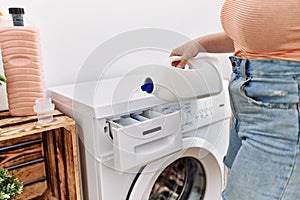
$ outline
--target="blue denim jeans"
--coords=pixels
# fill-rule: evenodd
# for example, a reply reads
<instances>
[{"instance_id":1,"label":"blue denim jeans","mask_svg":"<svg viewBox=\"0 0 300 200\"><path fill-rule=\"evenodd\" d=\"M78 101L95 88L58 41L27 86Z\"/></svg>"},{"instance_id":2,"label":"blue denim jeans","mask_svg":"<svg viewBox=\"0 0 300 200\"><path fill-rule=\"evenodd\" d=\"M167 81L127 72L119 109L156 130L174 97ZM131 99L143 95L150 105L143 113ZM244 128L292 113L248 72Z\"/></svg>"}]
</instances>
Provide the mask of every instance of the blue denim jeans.
<instances>
[{"instance_id":1,"label":"blue denim jeans","mask_svg":"<svg viewBox=\"0 0 300 200\"><path fill-rule=\"evenodd\" d=\"M224 200L295 200L300 199L300 163L299 122L300 116L299 112L300 76L300 63L280 60L250 59L243 59L235 57L230 57L233 67L233 71L229 87L229 91L233 116L230 143L224 162L231 170L226 187L222 194Z\"/></svg>"}]
</instances>

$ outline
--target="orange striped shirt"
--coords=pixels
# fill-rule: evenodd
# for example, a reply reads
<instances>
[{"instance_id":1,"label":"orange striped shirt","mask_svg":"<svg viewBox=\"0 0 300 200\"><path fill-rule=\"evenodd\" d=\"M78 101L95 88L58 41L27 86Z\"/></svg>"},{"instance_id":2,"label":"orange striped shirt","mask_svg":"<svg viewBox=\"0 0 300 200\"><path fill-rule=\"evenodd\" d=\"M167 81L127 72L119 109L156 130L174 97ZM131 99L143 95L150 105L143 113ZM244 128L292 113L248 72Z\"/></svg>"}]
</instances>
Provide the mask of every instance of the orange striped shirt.
<instances>
[{"instance_id":1,"label":"orange striped shirt","mask_svg":"<svg viewBox=\"0 0 300 200\"><path fill-rule=\"evenodd\" d=\"M235 51L234 54L239 57L256 59L260 58L289 60L300 62L300 0L273 0L269 1L263 0L225 0L221 13L221 20L224 31L234 42Z\"/></svg>"}]
</instances>

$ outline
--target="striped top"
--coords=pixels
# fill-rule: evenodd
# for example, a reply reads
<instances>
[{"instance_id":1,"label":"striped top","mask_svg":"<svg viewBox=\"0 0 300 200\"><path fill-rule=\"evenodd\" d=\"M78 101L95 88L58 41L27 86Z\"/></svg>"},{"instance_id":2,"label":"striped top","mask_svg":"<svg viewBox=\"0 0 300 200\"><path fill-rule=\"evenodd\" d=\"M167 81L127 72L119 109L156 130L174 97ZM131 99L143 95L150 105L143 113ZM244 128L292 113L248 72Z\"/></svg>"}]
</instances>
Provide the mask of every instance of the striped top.
<instances>
[{"instance_id":1,"label":"striped top","mask_svg":"<svg viewBox=\"0 0 300 200\"><path fill-rule=\"evenodd\" d=\"M270 1L262 0L225 0L221 14L221 21L225 32L234 42L235 51L234 54L239 57L246 58L244 57L256 59L260 58L289 60L300 62L300 0L274 0Z\"/></svg>"}]
</instances>

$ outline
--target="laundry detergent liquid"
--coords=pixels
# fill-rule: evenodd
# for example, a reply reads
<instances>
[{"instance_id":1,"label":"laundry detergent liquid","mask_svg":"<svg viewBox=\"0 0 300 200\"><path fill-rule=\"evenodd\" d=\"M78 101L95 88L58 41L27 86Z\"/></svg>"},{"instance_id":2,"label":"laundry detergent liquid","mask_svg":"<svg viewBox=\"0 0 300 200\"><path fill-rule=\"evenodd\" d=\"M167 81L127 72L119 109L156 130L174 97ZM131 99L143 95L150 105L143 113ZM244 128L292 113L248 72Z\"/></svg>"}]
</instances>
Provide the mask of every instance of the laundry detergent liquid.
<instances>
[{"instance_id":1,"label":"laundry detergent liquid","mask_svg":"<svg viewBox=\"0 0 300 200\"><path fill-rule=\"evenodd\" d=\"M7 81L6 85L7 89L8 106L10 115L15 116L26 116L35 115L33 108L36 99L45 98L46 96L42 65L39 31L36 27L30 26L24 26L23 14L25 13L23 8L9 8L9 13L13 18L9 22L5 16L0 16L0 40L2 59L5 74Z\"/></svg>"}]
</instances>

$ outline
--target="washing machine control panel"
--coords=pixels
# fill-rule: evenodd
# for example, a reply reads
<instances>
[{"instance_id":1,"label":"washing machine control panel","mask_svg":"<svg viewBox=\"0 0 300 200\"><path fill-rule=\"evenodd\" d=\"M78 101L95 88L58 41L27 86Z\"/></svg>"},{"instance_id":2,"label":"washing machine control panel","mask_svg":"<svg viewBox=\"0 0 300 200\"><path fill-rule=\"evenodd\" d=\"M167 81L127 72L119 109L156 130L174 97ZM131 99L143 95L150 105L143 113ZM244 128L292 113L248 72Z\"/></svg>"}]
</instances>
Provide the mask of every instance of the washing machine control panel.
<instances>
[{"instance_id":1,"label":"washing machine control panel","mask_svg":"<svg viewBox=\"0 0 300 200\"><path fill-rule=\"evenodd\" d=\"M207 125L211 123L213 119L214 113L218 111L215 107L212 102L212 98L203 98L203 99L187 102L170 104L160 105L156 107L153 108L153 110L161 113L166 114L181 110L181 123L182 131L185 132Z\"/></svg>"}]
</instances>

